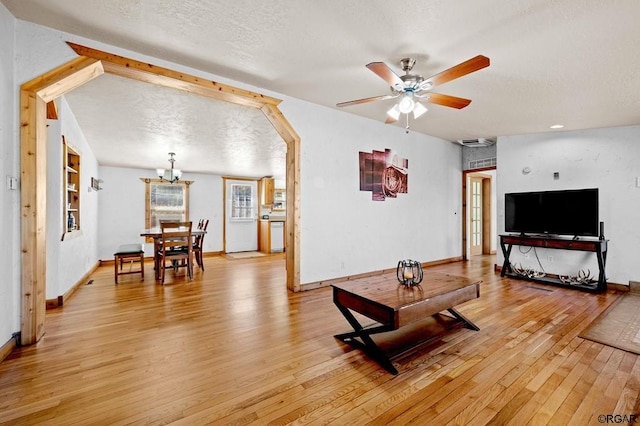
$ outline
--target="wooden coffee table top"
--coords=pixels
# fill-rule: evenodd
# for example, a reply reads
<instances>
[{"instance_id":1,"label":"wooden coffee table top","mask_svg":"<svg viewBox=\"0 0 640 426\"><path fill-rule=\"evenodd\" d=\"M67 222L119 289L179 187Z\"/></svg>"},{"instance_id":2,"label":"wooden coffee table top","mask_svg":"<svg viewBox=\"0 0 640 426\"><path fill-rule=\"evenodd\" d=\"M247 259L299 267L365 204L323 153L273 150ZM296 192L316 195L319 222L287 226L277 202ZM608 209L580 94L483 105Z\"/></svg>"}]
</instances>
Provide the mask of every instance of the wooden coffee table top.
<instances>
[{"instance_id":1,"label":"wooden coffee table top","mask_svg":"<svg viewBox=\"0 0 640 426\"><path fill-rule=\"evenodd\" d=\"M334 300L344 306L379 322L397 328L447 309L452 308L461 303L479 297L479 282L463 277L433 272L426 273L420 286L407 287L400 284L394 275L386 274L347 281L342 283L333 284L334 292Z\"/></svg>"}]
</instances>

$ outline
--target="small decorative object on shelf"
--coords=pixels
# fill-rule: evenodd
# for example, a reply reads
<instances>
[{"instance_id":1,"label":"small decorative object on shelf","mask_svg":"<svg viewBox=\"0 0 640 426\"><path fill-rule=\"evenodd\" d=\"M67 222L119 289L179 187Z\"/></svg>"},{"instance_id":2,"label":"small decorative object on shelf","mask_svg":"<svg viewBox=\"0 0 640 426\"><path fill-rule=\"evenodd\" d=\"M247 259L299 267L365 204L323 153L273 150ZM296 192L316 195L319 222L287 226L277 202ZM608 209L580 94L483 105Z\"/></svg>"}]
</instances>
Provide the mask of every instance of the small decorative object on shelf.
<instances>
[{"instance_id":1,"label":"small decorative object on shelf","mask_svg":"<svg viewBox=\"0 0 640 426\"><path fill-rule=\"evenodd\" d=\"M559 275L558 277L562 282L566 284L577 285L588 285L592 286L597 282L591 274L590 270L588 268L586 272L582 269L577 271L577 276L565 275Z\"/></svg>"},{"instance_id":2,"label":"small decorative object on shelf","mask_svg":"<svg viewBox=\"0 0 640 426\"><path fill-rule=\"evenodd\" d=\"M423 272L422 268L421 263L413 260L408 259L406 260L402 260L398 262L397 271L397 278L400 283L406 286L416 286L420 284L423 278Z\"/></svg>"},{"instance_id":3,"label":"small decorative object on shelf","mask_svg":"<svg viewBox=\"0 0 640 426\"><path fill-rule=\"evenodd\" d=\"M511 270L516 274L523 277L532 278L541 278L546 275L544 271L538 271L533 268L529 267L524 267L520 264L510 264Z\"/></svg>"}]
</instances>

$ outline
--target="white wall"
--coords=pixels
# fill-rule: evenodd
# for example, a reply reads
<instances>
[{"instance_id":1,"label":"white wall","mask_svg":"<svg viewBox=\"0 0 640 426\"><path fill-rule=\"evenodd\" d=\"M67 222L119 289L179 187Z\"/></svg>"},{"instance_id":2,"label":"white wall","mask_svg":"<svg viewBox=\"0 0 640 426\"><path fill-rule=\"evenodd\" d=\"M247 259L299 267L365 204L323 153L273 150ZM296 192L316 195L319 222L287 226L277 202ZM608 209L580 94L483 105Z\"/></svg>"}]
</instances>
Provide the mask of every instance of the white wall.
<instances>
[{"instance_id":1,"label":"white wall","mask_svg":"<svg viewBox=\"0 0 640 426\"><path fill-rule=\"evenodd\" d=\"M99 177L104 181L102 185L104 189L98 192L99 204L98 258L102 260L112 260L114 253L119 245L131 243L143 243L143 238L139 235L145 227L145 184L140 178L155 178L155 170L125 168L101 166L99 170ZM190 173L184 172L182 179L195 182L190 187L190 219L195 223L202 217L210 220L204 242L204 252L211 252L222 251L222 180L221 176ZM152 256L152 244L147 244L145 248L146 256Z\"/></svg>"},{"instance_id":2,"label":"white wall","mask_svg":"<svg viewBox=\"0 0 640 426\"><path fill-rule=\"evenodd\" d=\"M343 276L394 267L400 259L408 258L425 261L461 256L460 146L413 132L405 133L404 129L296 100L286 98L280 108L301 137L302 144L301 179L301 278L302 284ZM369 152L387 148L392 149L409 162L408 193L382 202L371 200L371 192L359 191L359 151Z\"/></svg>"},{"instance_id":3,"label":"white wall","mask_svg":"<svg viewBox=\"0 0 640 426\"><path fill-rule=\"evenodd\" d=\"M609 282L628 285L629 280L640 281L640 263L637 258L640 245L640 228L636 223L640 209L640 188L636 187L636 179L640 174L640 143L640 126L623 127L570 132L504 137L498 139L498 188L498 219L499 233L504 233L504 194L510 192L591 188L599 188L599 219L604 222L606 238L610 240L606 271ZM587 253L537 249L539 257L548 272L576 275L577 269L589 269L597 276L597 265L594 254ZM534 255L526 259L514 248L510 261L538 268ZM521 172L524 166L532 169L528 175ZM560 179L554 181L553 172L559 172ZM500 251L498 263L502 264L503 257ZM549 262L547 256L553 256L553 261ZM577 215L581 206L576 206Z\"/></svg>"},{"instance_id":4,"label":"white wall","mask_svg":"<svg viewBox=\"0 0 640 426\"><path fill-rule=\"evenodd\" d=\"M58 120L47 120L47 229L47 274L46 299L54 299L63 294L75 285L97 262L98 199L95 191L89 190L91 177L97 177L98 163L89 145L65 99L62 97L56 101L58 108ZM73 148L81 156L79 193L80 199L80 231L62 238L64 232L65 214L63 210L63 153L62 138L63 134L69 147Z\"/></svg>"},{"instance_id":5,"label":"white wall","mask_svg":"<svg viewBox=\"0 0 640 426\"><path fill-rule=\"evenodd\" d=\"M20 190L8 190L6 183L7 176L19 178L19 162L18 119L17 115L18 107L17 93L14 76L15 38L14 33L16 21L4 6L0 3L0 100L0 139L1 143L0 156L0 235L2 239L0 246L0 268L2 275L0 282L0 347L10 340L12 333L19 331L20 327L20 276L21 272L20 255Z\"/></svg>"},{"instance_id":6,"label":"white wall","mask_svg":"<svg viewBox=\"0 0 640 426\"><path fill-rule=\"evenodd\" d=\"M98 217L98 194L94 191L89 189L91 185L91 177L98 177L98 163L86 139L64 97L59 100L59 119L61 123L61 130L69 146L73 148L81 156L79 193L80 197L80 232L78 236L70 239L47 241L47 244L59 244L58 257L58 283L47 283L47 298L56 297L63 294L79 281L98 261L97 251ZM61 236L63 226L62 207L47 213L47 229L58 229ZM62 151L54 157L48 157L48 169L53 168L57 169L61 172ZM64 190L60 185L56 188L48 185L48 190L57 191L59 198ZM61 137L56 141L48 141L48 145L57 145L61 147ZM47 265L52 260L47 258Z\"/></svg>"}]
</instances>

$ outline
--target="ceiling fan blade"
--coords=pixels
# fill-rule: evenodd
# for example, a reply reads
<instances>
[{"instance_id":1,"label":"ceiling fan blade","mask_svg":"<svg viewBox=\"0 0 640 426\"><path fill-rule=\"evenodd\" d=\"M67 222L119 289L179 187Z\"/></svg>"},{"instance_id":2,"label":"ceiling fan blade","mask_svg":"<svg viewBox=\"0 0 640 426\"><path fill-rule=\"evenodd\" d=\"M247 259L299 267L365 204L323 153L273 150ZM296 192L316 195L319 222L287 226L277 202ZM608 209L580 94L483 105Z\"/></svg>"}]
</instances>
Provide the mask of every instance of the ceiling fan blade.
<instances>
[{"instance_id":1,"label":"ceiling fan blade","mask_svg":"<svg viewBox=\"0 0 640 426\"><path fill-rule=\"evenodd\" d=\"M355 105L365 103L382 100L391 99L397 97L398 95L391 94L389 95L384 95L366 98L350 101L338 103L336 105L337 107L341 107Z\"/></svg>"},{"instance_id":2,"label":"ceiling fan blade","mask_svg":"<svg viewBox=\"0 0 640 426\"><path fill-rule=\"evenodd\" d=\"M430 93L425 97L426 101L431 103L458 109L461 109L467 106L471 103L470 99L461 98L449 95L440 94L436 93Z\"/></svg>"},{"instance_id":3,"label":"ceiling fan blade","mask_svg":"<svg viewBox=\"0 0 640 426\"><path fill-rule=\"evenodd\" d=\"M383 62L373 62L366 65L367 68L383 79L392 87L400 90L404 87L404 83L402 79L392 70Z\"/></svg>"},{"instance_id":4,"label":"ceiling fan blade","mask_svg":"<svg viewBox=\"0 0 640 426\"><path fill-rule=\"evenodd\" d=\"M482 55L479 55L475 57L450 68L426 79L425 82L430 82L433 87L443 84L486 67L490 65L490 59Z\"/></svg>"}]
</instances>

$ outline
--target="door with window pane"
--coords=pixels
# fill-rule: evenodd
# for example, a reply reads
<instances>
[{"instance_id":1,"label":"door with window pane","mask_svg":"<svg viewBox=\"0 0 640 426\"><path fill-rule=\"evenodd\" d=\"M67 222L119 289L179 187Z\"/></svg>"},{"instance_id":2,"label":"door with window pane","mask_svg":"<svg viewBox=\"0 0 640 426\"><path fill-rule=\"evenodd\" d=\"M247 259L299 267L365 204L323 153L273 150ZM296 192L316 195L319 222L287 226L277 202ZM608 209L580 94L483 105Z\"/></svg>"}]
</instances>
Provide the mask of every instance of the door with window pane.
<instances>
[{"instance_id":1,"label":"door with window pane","mask_svg":"<svg viewBox=\"0 0 640 426\"><path fill-rule=\"evenodd\" d=\"M470 239L471 239L470 250L471 255L475 255L482 254L483 242L483 220L482 201L483 197L482 188L482 178L472 177L470 180L471 187L470 196L470 222L471 226Z\"/></svg>"},{"instance_id":2,"label":"door with window pane","mask_svg":"<svg viewBox=\"0 0 640 426\"><path fill-rule=\"evenodd\" d=\"M258 225L257 218L258 214L257 191L257 181L247 180L241 180L225 179L225 252L229 253L247 251L254 251L258 249Z\"/></svg>"}]
</instances>

